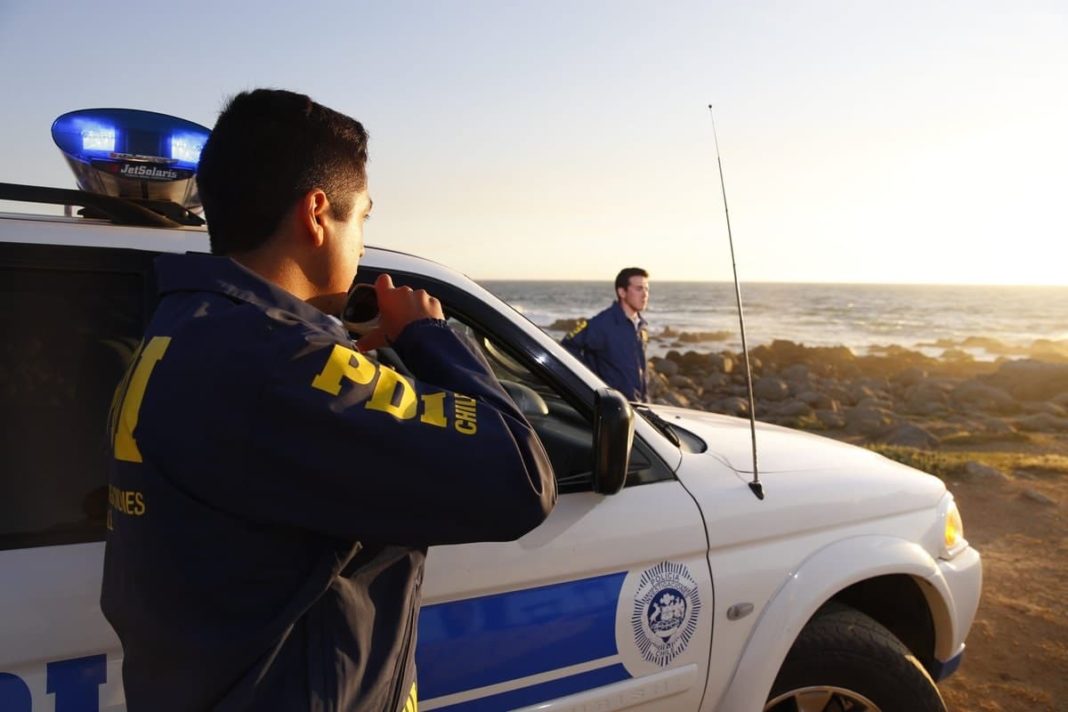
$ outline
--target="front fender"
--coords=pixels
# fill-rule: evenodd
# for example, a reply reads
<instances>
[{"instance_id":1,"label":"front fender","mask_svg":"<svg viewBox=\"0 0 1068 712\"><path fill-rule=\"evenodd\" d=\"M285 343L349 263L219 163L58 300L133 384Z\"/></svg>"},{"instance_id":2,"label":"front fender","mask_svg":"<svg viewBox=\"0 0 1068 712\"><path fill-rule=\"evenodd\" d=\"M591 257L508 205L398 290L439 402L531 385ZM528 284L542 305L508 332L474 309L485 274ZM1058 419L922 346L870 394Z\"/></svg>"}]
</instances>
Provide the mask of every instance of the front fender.
<instances>
[{"instance_id":1,"label":"front fender","mask_svg":"<svg viewBox=\"0 0 1068 712\"><path fill-rule=\"evenodd\" d=\"M837 541L812 554L790 575L764 608L748 639L735 671L719 704L713 708L724 712L752 712L761 707L788 652L802 629L820 607L840 591L860 581L884 575L907 575L915 578L923 591L935 622L936 656L947 659L962 635L953 612L952 593L938 564L930 554L916 543L889 536L865 535ZM864 567L842 566L847 561L864 562Z\"/></svg>"}]
</instances>

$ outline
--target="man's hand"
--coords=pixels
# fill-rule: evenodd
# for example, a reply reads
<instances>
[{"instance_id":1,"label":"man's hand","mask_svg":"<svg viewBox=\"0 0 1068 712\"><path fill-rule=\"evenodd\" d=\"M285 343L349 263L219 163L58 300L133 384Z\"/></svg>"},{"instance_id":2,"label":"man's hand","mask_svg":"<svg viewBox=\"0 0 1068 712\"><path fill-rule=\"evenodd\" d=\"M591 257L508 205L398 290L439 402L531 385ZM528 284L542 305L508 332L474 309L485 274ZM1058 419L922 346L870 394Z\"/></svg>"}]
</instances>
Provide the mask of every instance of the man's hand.
<instances>
[{"instance_id":1,"label":"man's hand","mask_svg":"<svg viewBox=\"0 0 1068 712\"><path fill-rule=\"evenodd\" d=\"M439 300L422 289L414 290L407 286L395 287L389 274L381 274L374 284L379 308L379 325L357 341L357 347L362 353L390 344L398 338L400 334L409 323L427 318L436 319L445 319Z\"/></svg>"}]
</instances>

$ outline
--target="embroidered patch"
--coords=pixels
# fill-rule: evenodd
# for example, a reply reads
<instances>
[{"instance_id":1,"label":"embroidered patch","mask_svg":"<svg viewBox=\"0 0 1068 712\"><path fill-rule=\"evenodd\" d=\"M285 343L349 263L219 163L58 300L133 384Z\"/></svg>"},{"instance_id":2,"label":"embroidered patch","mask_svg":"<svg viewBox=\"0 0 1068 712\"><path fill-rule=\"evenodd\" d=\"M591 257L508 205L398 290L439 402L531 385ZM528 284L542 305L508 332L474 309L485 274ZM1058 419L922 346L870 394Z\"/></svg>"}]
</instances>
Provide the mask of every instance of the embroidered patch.
<instances>
[{"instance_id":1,"label":"embroidered patch","mask_svg":"<svg viewBox=\"0 0 1068 712\"><path fill-rule=\"evenodd\" d=\"M644 660L664 667L679 654L684 651L696 630L701 607L698 585L685 564L673 562L662 562L642 572L635 598L632 619L635 642Z\"/></svg>"},{"instance_id":2,"label":"embroidered patch","mask_svg":"<svg viewBox=\"0 0 1068 712\"><path fill-rule=\"evenodd\" d=\"M587 327L588 323L586 319L579 319L576 324L572 331L567 334L566 338L573 338Z\"/></svg>"}]
</instances>

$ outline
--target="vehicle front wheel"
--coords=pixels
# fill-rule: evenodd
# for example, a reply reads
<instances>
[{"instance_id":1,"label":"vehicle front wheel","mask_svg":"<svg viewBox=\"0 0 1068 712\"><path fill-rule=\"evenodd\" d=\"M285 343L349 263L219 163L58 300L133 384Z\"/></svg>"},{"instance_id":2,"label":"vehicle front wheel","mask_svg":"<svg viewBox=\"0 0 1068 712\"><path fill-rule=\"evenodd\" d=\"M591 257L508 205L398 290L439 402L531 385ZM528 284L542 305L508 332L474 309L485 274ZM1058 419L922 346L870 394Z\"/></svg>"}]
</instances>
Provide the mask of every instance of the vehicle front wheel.
<instances>
[{"instance_id":1,"label":"vehicle front wheel","mask_svg":"<svg viewBox=\"0 0 1068 712\"><path fill-rule=\"evenodd\" d=\"M868 616L848 607L832 604L822 609L804 628L791 649L775 681L764 712L945 712L945 705L934 682L916 658L890 631Z\"/></svg>"}]
</instances>

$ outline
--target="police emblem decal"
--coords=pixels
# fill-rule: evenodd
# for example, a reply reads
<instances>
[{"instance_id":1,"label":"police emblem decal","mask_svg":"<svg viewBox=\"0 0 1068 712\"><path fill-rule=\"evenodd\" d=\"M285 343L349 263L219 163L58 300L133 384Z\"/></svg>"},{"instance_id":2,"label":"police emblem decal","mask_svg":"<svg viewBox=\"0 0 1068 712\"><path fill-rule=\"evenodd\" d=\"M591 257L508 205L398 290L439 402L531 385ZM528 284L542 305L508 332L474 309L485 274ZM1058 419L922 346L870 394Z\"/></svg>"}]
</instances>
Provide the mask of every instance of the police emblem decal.
<instances>
[{"instance_id":1,"label":"police emblem decal","mask_svg":"<svg viewBox=\"0 0 1068 712\"><path fill-rule=\"evenodd\" d=\"M635 642L643 659L662 667L668 664L679 654L684 651L697 628L701 605L697 584L686 565L674 562L662 562L642 572L635 596L633 612L631 617Z\"/></svg>"}]
</instances>

